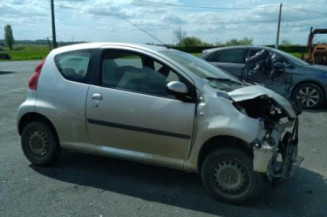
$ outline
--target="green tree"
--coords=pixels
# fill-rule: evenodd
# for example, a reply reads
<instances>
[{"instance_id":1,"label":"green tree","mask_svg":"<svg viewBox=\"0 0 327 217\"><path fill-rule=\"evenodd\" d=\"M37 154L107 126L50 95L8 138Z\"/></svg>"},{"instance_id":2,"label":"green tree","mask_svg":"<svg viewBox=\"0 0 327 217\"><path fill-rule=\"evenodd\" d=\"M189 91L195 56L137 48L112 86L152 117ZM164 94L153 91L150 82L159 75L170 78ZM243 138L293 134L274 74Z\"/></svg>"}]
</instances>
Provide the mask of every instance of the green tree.
<instances>
[{"instance_id":1,"label":"green tree","mask_svg":"<svg viewBox=\"0 0 327 217\"><path fill-rule=\"evenodd\" d=\"M232 39L226 42L225 45L227 46L242 45L252 45L253 39L245 37L242 39Z\"/></svg>"},{"instance_id":2,"label":"green tree","mask_svg":"<svg viewBox=\"0 0 327 217\"><path fill-rule=\"evenodd\" d=\"M9 24L5 26L4 29L5 33L5 37L4 38L5 42L11 51L14 43L14 39L12 31L11 25L9 25Z\"/></svg>"},{"instance_id":3,"label":"green tree","mask_svg":"<svg viewBox=\"0 0 327 217\"><path fill-rule=\"evenodd\" d=\"M203 46L204 43L198 38L196 37L186 37L181 41L180 46L185 47Z\"/></svg>"}]
</instances>

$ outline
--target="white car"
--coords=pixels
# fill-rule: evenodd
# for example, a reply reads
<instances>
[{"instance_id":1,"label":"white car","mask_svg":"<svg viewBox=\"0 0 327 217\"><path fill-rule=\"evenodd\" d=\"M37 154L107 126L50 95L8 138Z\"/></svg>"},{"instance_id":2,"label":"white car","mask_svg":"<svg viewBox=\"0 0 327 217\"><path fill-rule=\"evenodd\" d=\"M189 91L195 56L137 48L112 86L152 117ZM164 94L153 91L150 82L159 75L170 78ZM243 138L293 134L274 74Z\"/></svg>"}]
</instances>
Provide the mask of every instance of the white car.
<instances>
[{"instance_id":1,"label":"white car","mask_svg":"<svg viewBox=\"0 0 327 217\"><path fill-rule=\"evenodd\" d=\"M38 165L48 165L58 158L62 149L66 149L169 167L191 172L200 173L205 187L219 200L231 203L240 203L255 195L260 188L260 183L265 176L270 183L277 179L285 179L290 177L297 159L298 127L298 114L290 102L278 94L261 86L249 86L223 72L205 61L183 52L162 47L127 44L105 43L89 43L64 47L53 50L37 67L30 79L27 99L18 108L18 128L24 153L31 162ZM278 156L282 156L282 162L277 162ZM290 131L285 127L291 127Z\"/></svg>"}]
</instances>

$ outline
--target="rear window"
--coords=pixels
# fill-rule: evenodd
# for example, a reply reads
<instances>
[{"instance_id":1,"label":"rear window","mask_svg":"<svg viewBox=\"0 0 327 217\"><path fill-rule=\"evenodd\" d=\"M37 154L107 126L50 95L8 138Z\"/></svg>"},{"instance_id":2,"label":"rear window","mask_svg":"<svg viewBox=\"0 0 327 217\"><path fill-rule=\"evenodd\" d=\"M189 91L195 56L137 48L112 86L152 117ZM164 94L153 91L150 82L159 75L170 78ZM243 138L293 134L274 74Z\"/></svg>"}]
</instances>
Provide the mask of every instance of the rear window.
<instances>
[{"instance_id":1,"label":"rear window","mask_svg":"<svg viewBox=\"0 0 327 217\"><path fill-rule=\"evenodd\" d=\"M62 75L64 77L68 80L75 81L83 83L89 83L90 79L90 75L89 71L91 60L91 51L87 51L83 50L84 51L78 51L63 53L56 56L55 57L55 62L58 69Z\"/></svg>"}]
</instances>

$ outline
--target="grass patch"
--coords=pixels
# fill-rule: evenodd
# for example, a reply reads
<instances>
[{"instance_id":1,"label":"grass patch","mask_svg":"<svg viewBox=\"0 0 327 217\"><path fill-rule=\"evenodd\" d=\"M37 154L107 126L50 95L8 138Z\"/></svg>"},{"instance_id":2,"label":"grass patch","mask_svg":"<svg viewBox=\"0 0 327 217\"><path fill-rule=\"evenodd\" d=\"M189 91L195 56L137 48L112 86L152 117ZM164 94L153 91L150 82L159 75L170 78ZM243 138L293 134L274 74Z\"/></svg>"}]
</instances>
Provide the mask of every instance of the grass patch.
<instances>
[{"instance_id":1,"label":"grass patch","mask_svg":"<svg viewBox=\"0 0 327 217\"><path fill-rule=\"evenodd\" d=\"M1 49L0 53L6 53L10 55L12 61L13 60L38 60L42 59L46 57L50 51L49 47L48 46L40 45L16 45L11 51L7 48L2 48L2 51Z\"/></svg>"},{"instance_id":2,"label":"grass patch","mask_svg":"<svg viewBox=\"0 0 327 217\"><path fill-rule=\"evenodd\" d=\"M296 57L301 59L302 53L298 52L292 52L288 53L291 54Z\"/></svg>"},{"instance_id":3,"label":"grass patch","mask_svg":"<svg viewBox=\"0 0 327 217\"><path fill-rule=\"evenodd\" d=\"M202 53L189 53L197 57Z\"/></svg>"}]
</instances>

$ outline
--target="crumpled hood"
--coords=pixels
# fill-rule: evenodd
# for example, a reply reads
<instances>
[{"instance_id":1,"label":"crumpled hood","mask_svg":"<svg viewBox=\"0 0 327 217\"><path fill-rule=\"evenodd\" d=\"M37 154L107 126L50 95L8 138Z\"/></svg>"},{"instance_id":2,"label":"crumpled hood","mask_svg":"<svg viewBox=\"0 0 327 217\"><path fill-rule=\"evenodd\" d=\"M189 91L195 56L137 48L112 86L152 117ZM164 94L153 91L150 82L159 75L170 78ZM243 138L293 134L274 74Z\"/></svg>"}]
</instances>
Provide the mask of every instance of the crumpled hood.
<instances>
[{"instance_id":1,"label":"crumpled hood","mask_svg":"<svg viewBox=\"0 0 327 217\"><path fill-rule=\"evenodd\" d=\"M256 98L260 96L266 96L272 99L273 100L287 112L289 117L293 119L297 117L292 105L287 99L275 92L260 85L250 85L252 86L248 86L237 89L230 92L228 92L228 94L234 101L238 102L242 101Z\"/></svg>"}]
</instances>

